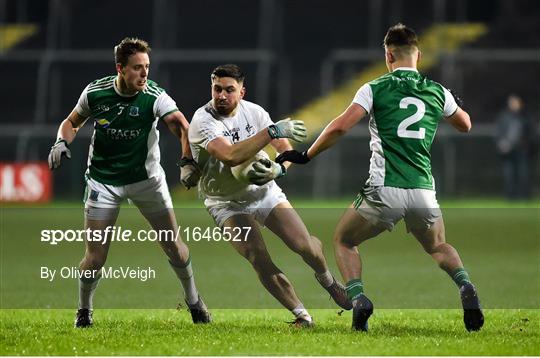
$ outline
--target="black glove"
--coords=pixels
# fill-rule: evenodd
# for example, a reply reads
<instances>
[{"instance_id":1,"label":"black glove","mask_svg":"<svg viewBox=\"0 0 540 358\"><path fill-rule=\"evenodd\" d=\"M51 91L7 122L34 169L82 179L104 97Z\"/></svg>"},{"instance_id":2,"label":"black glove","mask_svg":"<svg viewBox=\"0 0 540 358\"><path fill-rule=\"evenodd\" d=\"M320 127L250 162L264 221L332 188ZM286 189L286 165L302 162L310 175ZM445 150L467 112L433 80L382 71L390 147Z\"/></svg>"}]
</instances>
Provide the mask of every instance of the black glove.
<instances>
[{"instance_id":1,"label":"black glove","mask_svg":"<svg viewBox=\"0 0 540 358\"><path fill-rule=\"evenodd\" d=\"M293 163L300 164L305 164L309 162L310 160L307 155L307 151L301 152L299 152L295 150L290 150L282 153L277 157L276 157L275 161L280 164L286 161Z\"/></svg>"},{"instance_id":2,"label":"black glove","mask_svg":"<svg viewBox=\"0 0 540 358\"><path fill-rule=\"evenodd\" d=\"M462 109L464 104L462 99L454 90L450 89L448 89L450 93L451 93L454 98L454 99L459 107Z\"/></svg>"}]
</instances>

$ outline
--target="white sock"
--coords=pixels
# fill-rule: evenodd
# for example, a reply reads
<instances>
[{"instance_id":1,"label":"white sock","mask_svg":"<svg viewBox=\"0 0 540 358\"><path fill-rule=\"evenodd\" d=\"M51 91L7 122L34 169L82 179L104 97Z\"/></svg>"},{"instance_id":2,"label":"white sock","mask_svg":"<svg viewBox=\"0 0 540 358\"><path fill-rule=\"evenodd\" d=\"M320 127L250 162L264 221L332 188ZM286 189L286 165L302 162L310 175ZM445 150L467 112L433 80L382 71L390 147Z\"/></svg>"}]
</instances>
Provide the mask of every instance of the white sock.
<instances>
[{"instance_id":1,"label":"white sock","mask_svg":"<svg viewBox=\"0 0 540 358\"><path fill-rule=\"evenodd\" d=\"M328 270L323 273L319 274L320 273L315 273L315 275L318 280L324 287L328 287L332 284L334 280L332 274Z\"/></svg>"},{"instance_id":2,"label":"white sock","mask_svg":"<svg viewBox=\"0 0 540 358\"><path fill-rule=\"evenodd\" d=\"M93 296L96 288L101 277L101 274L96 274L96 278L79 278L79 302L78 307L79 309L84 308L91 310L93 309Z\"/></svg>"},{"instance_id":3,"label":"white sock","mask_svg":"<svg viewBox=\"0 0 540 358\"><path fill-rule=\"evenodd\" d=\"M311 322L312 320L312 318L308 312L304 307L302 303L300 303L297 307L291 310L295 317L301 317Z\"/></svg>"},{"instance_id":4,"label":"white sock","mask_svg":"<svg viewBox=\"0 0 540 358\"><path fill-rule=\"evenodd\" d=\"M193 271L190 258L188 258L187 265L184 267L178 267L169 262L174 271L179 279L184 290L184 293L187 303L191 305L198 302L198 293L193 276Z\"/></svg>"}]
</instances>

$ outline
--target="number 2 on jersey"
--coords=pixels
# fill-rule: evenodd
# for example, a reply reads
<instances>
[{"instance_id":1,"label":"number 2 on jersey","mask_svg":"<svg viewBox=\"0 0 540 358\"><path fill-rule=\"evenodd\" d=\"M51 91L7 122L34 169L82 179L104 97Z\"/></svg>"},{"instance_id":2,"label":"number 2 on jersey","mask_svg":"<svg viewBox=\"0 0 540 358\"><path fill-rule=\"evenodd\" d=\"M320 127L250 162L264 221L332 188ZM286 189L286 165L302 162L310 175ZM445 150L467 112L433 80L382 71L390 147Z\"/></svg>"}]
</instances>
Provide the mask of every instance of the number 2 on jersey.
<instances>
[{"instance_id":1,"label":"number 2 on jersey","mask_svg":"<svg viewBox=\"0 0 540 358\"><path fill-rule=\"evenodd\" d=\"M424 117L425 111L425 106L424 102L417 98L411 97L405 97L400 101L399 105L401 109L407 109L411 104L417 108L416 112L399 123L397 131L397 135L404 138L423 139L425 138L425 128L420 128L417 130L412 130L406 129L410 126L415 123L420 121Z\"/></svg>"}]
</instances>

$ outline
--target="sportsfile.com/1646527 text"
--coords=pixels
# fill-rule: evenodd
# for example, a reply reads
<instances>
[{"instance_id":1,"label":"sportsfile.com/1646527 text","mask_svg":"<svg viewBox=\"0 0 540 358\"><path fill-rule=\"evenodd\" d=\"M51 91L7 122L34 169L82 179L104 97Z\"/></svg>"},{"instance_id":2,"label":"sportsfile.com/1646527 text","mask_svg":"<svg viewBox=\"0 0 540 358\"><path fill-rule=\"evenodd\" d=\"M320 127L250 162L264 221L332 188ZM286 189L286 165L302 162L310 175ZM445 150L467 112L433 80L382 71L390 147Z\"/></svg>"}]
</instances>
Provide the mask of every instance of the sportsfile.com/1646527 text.
<instances>
[{"instance_id":1,"label":"sportsfile.com/1646527 text","mask_svg":"<svg viewBox=\"0 0 540 358\"><path fill-rule=\"evenodd\" d=\"M53 229L47 229L41 230L41 234L40 241L52 245L57 245L62 242L80 242L87 241L100 242L104 244L108 242L143 242L148 241L152 242L185 240L195 242L204 241L208 242L231 241L246 241L250 233L251 227L189 227L183 227L179 226L177 230L139 230L135 231L128 229L124 229L120 226L109 226L103 230L79 229L76 230L72 229L65 230Z\"/></svg>"}]
</instances>

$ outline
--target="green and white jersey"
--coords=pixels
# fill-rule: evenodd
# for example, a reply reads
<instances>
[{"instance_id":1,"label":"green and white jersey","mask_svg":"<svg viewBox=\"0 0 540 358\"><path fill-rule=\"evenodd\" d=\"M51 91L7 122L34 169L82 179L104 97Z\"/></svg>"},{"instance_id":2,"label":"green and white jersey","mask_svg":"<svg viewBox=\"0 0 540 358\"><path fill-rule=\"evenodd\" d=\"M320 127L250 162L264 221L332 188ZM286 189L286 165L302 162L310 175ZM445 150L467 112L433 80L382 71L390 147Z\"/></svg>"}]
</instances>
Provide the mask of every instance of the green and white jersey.
<instances>
[{"instance_id":1,"label":"green and white jersey","mask_svg":"<svg viewBox=\"0 0 540 358\"><path fill-rule=\"evenodd\" d=\"M439 83L428 79L413 68L398 68L392 72L382 76L362 86L355 95L353 102L362 106L370 115L369 128L371 136L370 147L372 154L370 164L370 176L366 185L375 186L385 186L403 188L435 189L435 184L431 172L431 163L430 150L440 118L451 116L457 109L457 105L451 93Z\"/></svg>"},{"instance_id":2,"label":"green and white jersey","mask_svg":"<svg viewBox=\"0 0 540 358\"><path fill-rule=\"evenodd\" d=\"M157 128L157 120L178 109L173 99L161 88L155 82L148 80L144 90L131 96L122 95L116 86L116 76L110 76L92 82L84 89L74 110L80 115L94 120L94 131L89 150L87 175L101 183L119 186L135 183L158 175L162 170L160 164L160 155L158 143L159 135Z\"/></svg>"}]
</instances>

